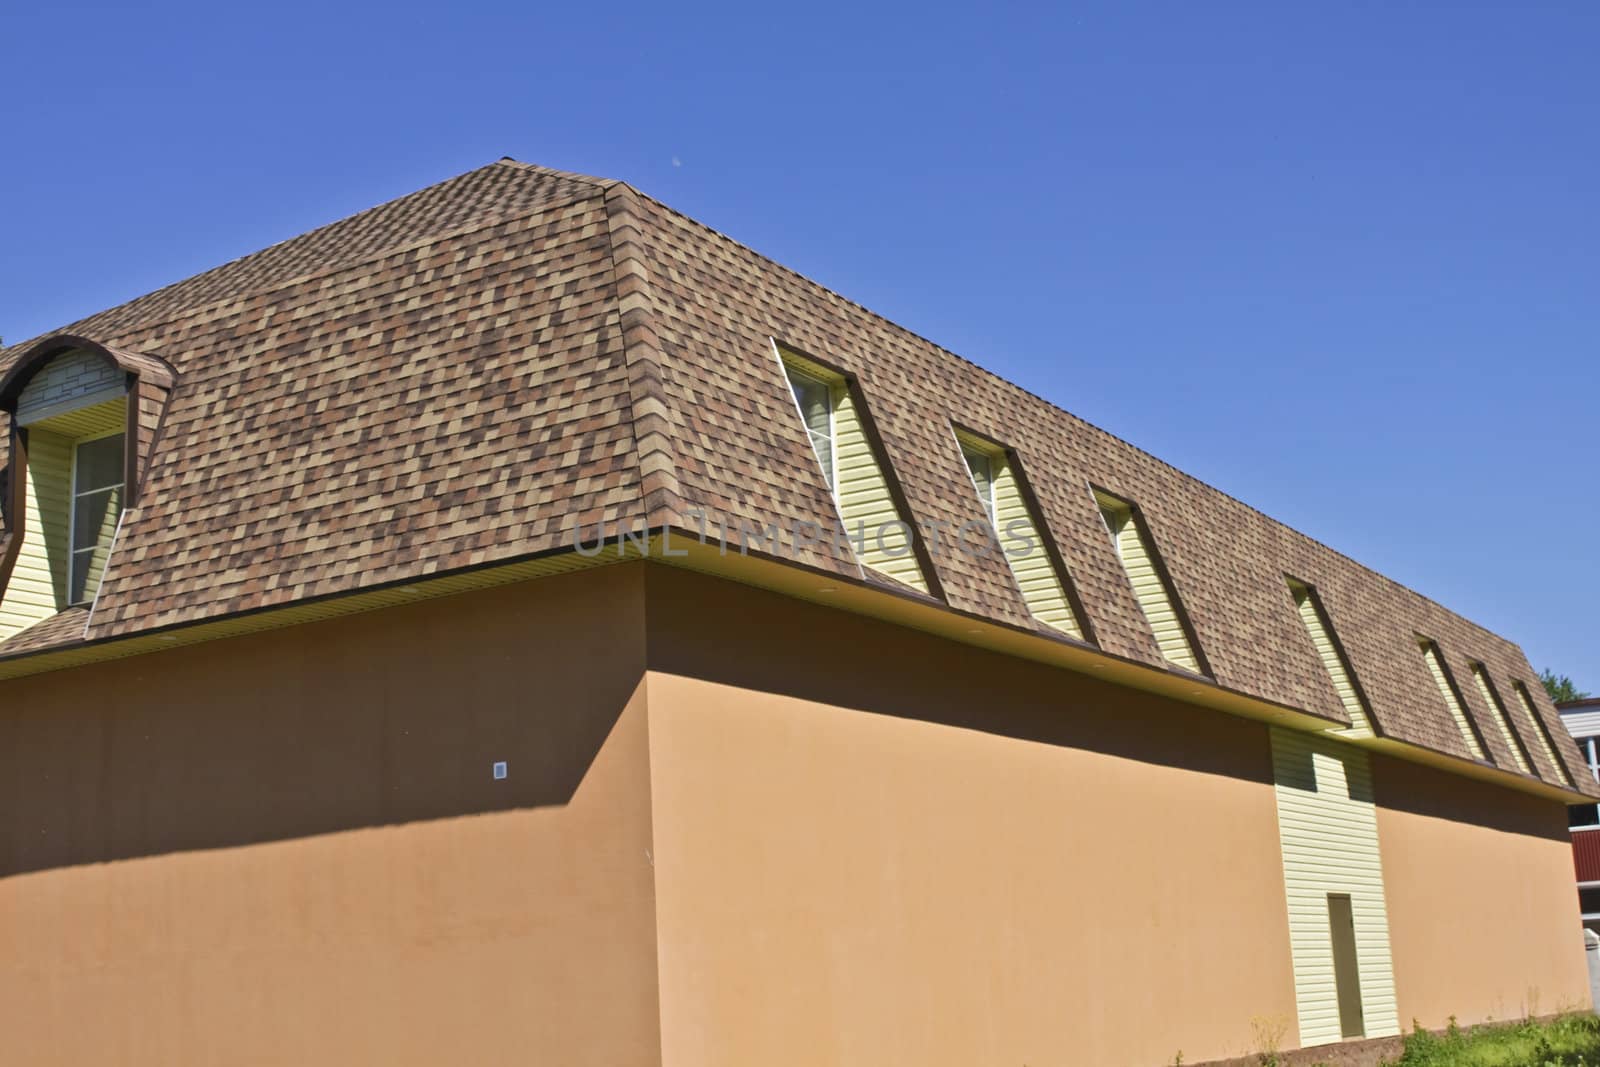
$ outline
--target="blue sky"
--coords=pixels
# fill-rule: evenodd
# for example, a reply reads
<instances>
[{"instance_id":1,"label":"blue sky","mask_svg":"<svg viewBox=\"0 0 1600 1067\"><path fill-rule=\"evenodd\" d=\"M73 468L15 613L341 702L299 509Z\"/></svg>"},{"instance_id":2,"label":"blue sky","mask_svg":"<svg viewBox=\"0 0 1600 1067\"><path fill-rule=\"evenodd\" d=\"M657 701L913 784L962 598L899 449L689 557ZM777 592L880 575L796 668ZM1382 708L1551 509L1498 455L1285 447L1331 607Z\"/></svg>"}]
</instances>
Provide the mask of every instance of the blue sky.
<instances>
[{"instance_id":1,"label":"blue sky","mask_svg":"<svg viewBox=\"0 0 1600 1067\"><path fill-rule=\"evenodd\" d=\"M909 6L413 4L8 6L0 16L8 88L0 98L0 334L14 341L503 155L632 181L644 190L1522 643L1532 659L1600 693L1596 358L1600 353L1600 4L1078 4L984 10Z\"/></svg>"}]
</instances>

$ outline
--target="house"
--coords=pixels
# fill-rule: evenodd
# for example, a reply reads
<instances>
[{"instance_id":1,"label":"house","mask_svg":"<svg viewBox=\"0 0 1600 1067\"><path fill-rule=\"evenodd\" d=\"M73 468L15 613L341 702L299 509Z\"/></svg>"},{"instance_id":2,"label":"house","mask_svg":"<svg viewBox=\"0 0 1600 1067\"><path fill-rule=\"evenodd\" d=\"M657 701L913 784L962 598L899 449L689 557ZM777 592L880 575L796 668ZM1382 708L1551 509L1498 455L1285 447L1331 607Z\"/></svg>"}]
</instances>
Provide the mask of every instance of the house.
<instances>
[{"instance_id":1,"label":"house","mask_svg":"<svg viewBox=\"0 0 1600 1067\"><path fill-rule=\"evenodd\" d=\"M1600 933L1600 832L1600 807L1591 801L1569 808L1569 819L1582 922L1585 928ZM1600 781L1600 698L1586 698L1556 704L1564 727L1576 742L1582 767L1581 773Z\"/></svg>"},{"instance_id":2,"label":"house","mask_svg":"<svg viewBox=\"0 0 1600 1067\"><path fill-rule=\"evenodd\" d=\"M8 348L0 358L7 491L0 554L0 1021L13 1062L789 1065L1158 1064L1379 1038L1409 1029L1588 1004L1565 812L1600 792L1517 646L625 185L503 160Z\"/></svg>"}]
</instances>

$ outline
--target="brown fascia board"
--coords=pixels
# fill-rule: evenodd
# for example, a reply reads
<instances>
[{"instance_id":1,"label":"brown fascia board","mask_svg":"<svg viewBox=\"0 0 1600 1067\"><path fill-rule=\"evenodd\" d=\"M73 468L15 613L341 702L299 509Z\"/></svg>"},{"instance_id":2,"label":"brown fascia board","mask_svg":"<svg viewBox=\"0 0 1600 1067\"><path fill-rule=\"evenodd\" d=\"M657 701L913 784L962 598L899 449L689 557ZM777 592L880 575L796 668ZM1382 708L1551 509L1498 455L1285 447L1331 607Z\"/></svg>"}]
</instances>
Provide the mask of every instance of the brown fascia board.
<instances>
[{"instance_id":1,"label":"brown fascia board","mask_svg":"<svg viewBox=\"0 0 1600 1067\"><path fill-rule=\"evenodd\" d=\"M0 600L4 597L24 539L26 526L26 484L28 460L26 444L26 431L16 425L15 418L11 417L9 421L9 460L7 466L7 496L3 539L0 543Z\"/></svg>"},{"instance_id":2,"label":"brown fascia board","mask_svg":"<svg viewBox=\"0 0 1600 1067\"><path fill-rule=\"evenodd\" d=\"M740 551L702 540L699 530L668 526L640 532L648 547L643 557L625 550L606 563L647 560L649 566L671 565L929 633L1005 655L1048 664L1199 707L1302 732L1328 733L1346 724L1230 688L1203 676L1160 668L1111 653L1064 635L1047 634L954 609L917 590L811 567L757 550ZM568 551L539 553L528 559L487 564L281 606L253 610L132 635L57 644L6 657L0 649L0 678L75 667L240 634L237 623L253 618L262 630L295 623L278 623L272 618L319 605L341 615L340 601L348 603L350 612L368 610L359 602L378 594L481 574L485 585L499 584L494 574L576 553ZM1567 803L1594 800L1577 788L1567 789L1527 775L1404 742L1380 737L1351 743L1406 760ZM680 556L667 556L665 537ZM434 595L419 589L420 599Z\"/></svg>"}]
</instances>

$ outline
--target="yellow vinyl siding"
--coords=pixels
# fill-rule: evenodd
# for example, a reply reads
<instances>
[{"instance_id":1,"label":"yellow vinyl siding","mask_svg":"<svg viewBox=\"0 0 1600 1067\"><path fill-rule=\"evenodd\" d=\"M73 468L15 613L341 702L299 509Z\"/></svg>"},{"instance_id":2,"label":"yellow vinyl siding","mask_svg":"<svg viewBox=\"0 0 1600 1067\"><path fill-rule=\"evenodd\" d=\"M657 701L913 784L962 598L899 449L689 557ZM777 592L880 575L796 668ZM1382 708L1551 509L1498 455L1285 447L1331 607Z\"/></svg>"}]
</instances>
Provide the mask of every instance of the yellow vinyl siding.
<instances>
[{"instance_id":1,"label":"yellow vinyl siding","mask_svg":"<svg viewBox=\"0 0 1600 1067\"><path fill-rule=\"evenodd\" d=\"M1030 613L1040 621L1079 640L1083 640L1083 633L1060 576L1052 563L1041 532L1034 524L1021 483L1003 447L958 431L957 436L961 447L988 458L993 511L989 518ZM1018 540L1025 537L1032 545L1024 551Z\"/></svg>"},{"instance_id":2,"label":"yellow vinyl siding","mask_svg":"<svg viewBox=\"0 0 1600 1067\"><path fill-rule=\"evenodd\" d=\"M928 588L905 528L891 525L905 522L896 507L887 481L877 461L856 406L856 400L844 381L833 382L837 482L836 491L840 516L850 537L856 540L862 563L926 593Z\"/></svg>"},{"instance_id":3,"label":"yellow vinyl siding","mask_svg":"<svg viewBox=\"0 0 1600 1067\"><path fill-rule=\"evenodd\" d=\"M1519 742L1511 727L1506 712L1489 680L1486 670L1481 663L1474 663L1471 668L1476 685L1484 704L1488 709L1506 745L1518 767L1525 774L1532 773L1530 766Z\"/></svg>"},{"instance_id":4,"label":"yellow vinyl siding","mask_svg":"<svg viewBox=\"0 0 1600 1067\"><path fill-rule=\"evenodd\" d=\"M1485 755L1464 709L1453 690L1437 644L1427 639L1419 639L1419 647L1441 695L1447 705L1468 750L1476 759L1485 760Z\"/></svg>"},{"instance_id":5,"label":"yellow vinyl siding","mask_svg":"<svg viewBox=\"0 0 1600 1067\"><path fill-rule=\"evenodd\" d=\"M909 523L897 510L887 479L878 462L850 385L836 372L775 344L776 356L792 383L795 376L827 384L831 414L831 434L820 434L808 425L807 432L833 496L844 528L861 563L925 593L929 588L908 536ZM796 403L802 423L807 419ZM823 455L821 450L831 447L831 454Z\"/></svg>"},{"instance_id":6,"label":"yellow vinyl siding","mask_svg":"<svg viewBox=\"0 0 1600 1067\"><path fill-rule=\"evenodd\" d=\"M1534 725L1536 736L1547 762L1561 781L1569 787L1573 786L1573 780L1555 753L1554 744L1543 720L1540 715L1528 690L1521 681L1514 681L1512 685L1527 715Z\"/></svg>"},{"instance_id":7,"label":"yellow vinyl siding","mask_svg":"<svg viewBox=\"0 0 1600 1067\"><path fill-rule=\"evenodd\" d=\"M1056 629L1082 641L1083 633L1061 580L1045 547L1044 534L1034 525L1019 482L1009 462L1002 461L997 467L994 480L995 525L1004 545L1010 549L1014 544L1013 533L1027 538L1033 544L1027 552L1007 552L1007 558L1025 600L1034 617Z\"/></svg>"},{"instance_id":8,"label":"yellow vinyl siding","mask_svg":"<svg viewBox=\"0 0 1600 1067\"><path fill-rule=\"evenodd\" d=\"M23 539L9 583L0 604L0 640L49 617L67 606L72 447L71 439L44 430L30 429L29 434Z\"/></svg>"},{"instance_id":9,"label":"yellow vinyl siding","mask_svg":"<svg viewBox=\"0 0 1600 1067\"><path fill-rule=\"evenodd\" d=\"M78 442L126 430L127 398L118 397L37 420L27 425L28 443L25 530L15 567L0 604L0 641L70 606L70 550L74 450ZM111 533L120 514L121 493L107 514L101 549L94 554L89 565L87 587L91 598L105 566Z\"/></svg>"},{"instance_id":10,"label":"yellow vinyl siding","mask_svg":"<svg viewBox=\"0 0 1600 1067\"><path fill-rule=\"evenodd\" d=\"M1369 718L1353 683L1348 669L1333 640L1329 626L1324 619L1315 595L1309 586L1291 579L1288 583L1303 623L1345 709L1351 720L1351 726L1342 732L1342 737L1367 738L1374 736Z\"/></svg>"},{"instance_id":11,"label":"yellow vinyl siding","mask_svg":"<svg viewBox=\"0 0 1600 1067\"><path fill-rule=\"evenodd\" d=\"M1133 513L1132 504L1097 491L1096 496L1104 520L1142 611L1151 627L1162 655L1170 662L1191 672L1200 673L1198 660L1190 644L1175 604L1158 571L1151 546L1147 545Z\"/></svg>"},{"instance_id":12,"label":"yellow vinyl siding","mask_svg":"<svg viewBox=\"0 0 1600 1067\"><path fill-rule=\"evenodd\" d=\"M1300 1039L1305 1047L1344 1040L1341 1024L1328 896L1347 893L1351 900L1365 1037L1396 1035L1400 1029L1396 998L1370 766L1366 752L1326 736L1273 728L1271 741Z\"/></svg>"}]
</instances>

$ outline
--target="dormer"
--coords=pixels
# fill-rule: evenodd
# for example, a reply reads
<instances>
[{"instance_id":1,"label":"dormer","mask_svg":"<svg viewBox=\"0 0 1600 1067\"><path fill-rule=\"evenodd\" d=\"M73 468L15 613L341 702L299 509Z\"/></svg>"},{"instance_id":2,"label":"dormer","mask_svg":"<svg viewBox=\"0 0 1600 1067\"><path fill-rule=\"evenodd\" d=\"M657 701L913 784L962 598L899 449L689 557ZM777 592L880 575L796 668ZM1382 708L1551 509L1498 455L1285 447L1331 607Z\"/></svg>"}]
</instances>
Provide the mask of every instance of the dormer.
<instances>
[{"instance_id":1,"label":"dormer","mask_svg":"<svg viewBox=\"0 0 1600 1067\"><path fill-rule=\"evenodd\" d=\"M82 337L58 335L30 346L0 381L0 409L9 424L9 457L0 509L4 551L0 558L0 640L62 611L92 603L111 552L122 512L136 503L148 452L175 378L169 366L155 357L112 348Z\"/></svg>"}]
</instances>

